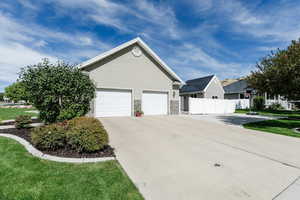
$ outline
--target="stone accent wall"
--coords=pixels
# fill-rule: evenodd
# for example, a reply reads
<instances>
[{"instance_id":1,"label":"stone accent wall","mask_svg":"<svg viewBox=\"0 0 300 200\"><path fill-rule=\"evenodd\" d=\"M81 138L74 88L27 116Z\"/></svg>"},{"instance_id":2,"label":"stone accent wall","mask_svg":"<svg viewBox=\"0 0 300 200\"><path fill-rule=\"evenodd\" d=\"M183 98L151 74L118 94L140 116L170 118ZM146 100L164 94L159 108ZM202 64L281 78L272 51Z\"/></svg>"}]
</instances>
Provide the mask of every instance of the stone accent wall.
<instances>
[{"instance_id":1,"label":"stone accent wall","mask_svg":"<svg viewBox=\"0 0 300 200\"><path fill-rule=\"evenodd\" d=\"M178 115L179 113L179 101L177 100L170 100L170 114L173 115Z\"/></svg>"},{"instance_id":2,"label":"stone accent wall","mask_svg":"<svg viewBox=\"0 0 300 200\"><path fill-rule=\"evenodd\" d=\"M141 111L141 100L137 99L135 99L134 102L134 112L139 111L137 110Z\"/></svg>"}]
</instances>

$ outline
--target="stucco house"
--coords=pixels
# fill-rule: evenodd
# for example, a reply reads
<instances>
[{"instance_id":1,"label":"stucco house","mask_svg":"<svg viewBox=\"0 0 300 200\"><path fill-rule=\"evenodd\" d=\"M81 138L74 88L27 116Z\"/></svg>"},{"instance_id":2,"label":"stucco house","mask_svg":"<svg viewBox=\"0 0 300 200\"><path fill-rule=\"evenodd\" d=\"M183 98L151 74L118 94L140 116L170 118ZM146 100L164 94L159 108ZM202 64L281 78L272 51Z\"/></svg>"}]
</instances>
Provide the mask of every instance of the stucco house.
<instances>
[{"instance_id":1,"label":"stucco house","mask_svg":"<svg viewBox=\"0 0 300 200\"><path fill-rule=\"evenodd\" d=\"M180 90L181 102L181 109L184 111L188 111L188 99L189 97L196 98L201 98L220 99L224 99L224 90L220 81L217 77L216 75L209 75L211 76L207 76L195 79L189 80L187 80L185 85L182 86Z\"/></svg>"},{"instance_id":2,"label":"stucco house","mask_svg":"<svg viewBox=\"0 0 300 200\"><path fill-rule=\"evenodd\" d=\"M246 80L244 79L239 79L241 80L236 80L236 81L229 84L223 87L225 92L224 97L226 99L249 99L254 91L252 88L250 88Z\"/></svg>"},{"instance_id":3,"label":"stucco house","mask_svg":"<svg viewBox=\"0 0 300 200\"><path fill-rule=\"evenodd\" d=\"M253 106L253 101L254 97L258 95L256 90L255 90L249 86L246 79L239 79L223 87L225 92L224 98L227 99L249 99L250 106ZM265 99L265 103L266 107L268 107L275 103L281 104L283 108L287 110L291 110L293 105L285 98L279 95L270 95L266 93L262 94L261 94Z\"/></svg>"},{"instance_id":4,"label":"stucco house","mask_svg":"<svg viewBox=\"0 0 300 200\"><path fill-rule=\"evenodd\" d=\"M166 63L143 42L141 38L135 38L102 54L84 62L79 65L80 69L87 73L96 86L96 97L91 104L91 110L90 115L97 117L124 116L133 116L136 111L143 111L145 115L156 115L179 114L179 88L184 83Z\"/></svg>"}]
</instances>

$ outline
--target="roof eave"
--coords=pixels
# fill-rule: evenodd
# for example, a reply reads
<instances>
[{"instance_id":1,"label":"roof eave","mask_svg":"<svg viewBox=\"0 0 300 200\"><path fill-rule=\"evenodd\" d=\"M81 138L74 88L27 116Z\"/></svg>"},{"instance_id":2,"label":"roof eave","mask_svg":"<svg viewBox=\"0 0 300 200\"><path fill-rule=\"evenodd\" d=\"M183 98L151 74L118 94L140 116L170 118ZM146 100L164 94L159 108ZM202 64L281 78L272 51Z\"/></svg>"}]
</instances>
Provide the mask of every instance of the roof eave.
<instances>
[{"instance_id":1,"label":"roof eave","mask_svg":"<svg viewBox=\"0 0 300 200\"><path fill-rule=\"evenodd\" d=\"M153 51L152 50L140 37L138 37L118 46L95 57L84 62L76 66L77 67L80 69L83 69L107 57L108 56L113 54L124 48L125 48L135 43L137 43L146 50L146 52L150 54L155 60L157 62L170 74L173 78L181 83L181 85L185 84L185 83L169 66Z\"/></svg>"}]
</instances>

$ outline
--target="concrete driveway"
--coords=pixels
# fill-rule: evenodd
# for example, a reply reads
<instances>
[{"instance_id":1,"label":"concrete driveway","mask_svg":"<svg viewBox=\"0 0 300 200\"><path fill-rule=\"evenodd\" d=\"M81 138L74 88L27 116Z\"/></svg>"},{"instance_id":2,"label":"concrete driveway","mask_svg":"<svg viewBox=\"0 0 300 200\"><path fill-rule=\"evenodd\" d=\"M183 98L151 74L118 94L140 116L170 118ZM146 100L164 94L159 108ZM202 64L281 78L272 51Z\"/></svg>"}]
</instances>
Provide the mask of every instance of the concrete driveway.
<instances>
[{"instance_id":1,"label":"concrete driveway","mask_svg":"<svg viewBox=\"0 0 300 200\"><path fill-rule=\"evenodd\" d=\"M231 200L241 200L245 199L258 200L293 200L299 199L300 183L298 179L300 175L300 139L248 130L237 127L209 121L198 120L182 116L157 116L155 117L129 118L104 118L100 119L109 133L112 146L116 148L117 157L121 164L147 200L218 200L222 199Z\"/></svg>"},{"instance_id":2,"label":"concrete driveway","mask_svg":"<svg viewBox=\"0 0 300 200\"><path fill-rule=\"evenodd\" d=\"M222 114L202 115L185 115L194 119L208 121L224 124L228 125L241 126L246 123L262 121L266 120L277 119L281 117L279 117L255 115L237 114L235 113L233 114Z\"/></svg>"}]
</instances>

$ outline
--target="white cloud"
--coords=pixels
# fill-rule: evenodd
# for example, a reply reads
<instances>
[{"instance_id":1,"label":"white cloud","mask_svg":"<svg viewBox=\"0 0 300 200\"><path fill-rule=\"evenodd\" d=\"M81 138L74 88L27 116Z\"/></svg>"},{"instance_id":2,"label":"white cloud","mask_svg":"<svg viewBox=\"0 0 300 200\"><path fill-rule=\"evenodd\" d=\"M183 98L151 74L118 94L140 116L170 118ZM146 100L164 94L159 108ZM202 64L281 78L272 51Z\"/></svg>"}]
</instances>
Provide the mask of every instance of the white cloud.
<instances>
[{"instance_id":1,"label":"white cloud","mask_svg":"<svg viewBox=\"0 0 300 200\"><path fill-rule=\"evenodd\" d=\"M22 67L40 62L42 58L48 58L53 61L59 59L63 59L70 62L80 62L80 59L86 59L92 56L94 56L102 50L110 48L110 44L101 41L92 36L91 34L74 32L75 33L66 33L58 31L50 30L47 28L34 24L23 23L22 21L18 21L7 15L0 12L0 54L0 82L12 83L16 80L17 74ZM69 46L69 50L64 50L62 53L56 50L52 50L48 43L60 42L60 44ZM47 53L44 52L40 49L47 49Z\"/></svg>"},{"instance_id":2,"label":"white cloud","mask_svg":"<svg viewBox=\"0 0 300 200\"><path fill-rule=\"evenodd\" d=\"M2 44L0 47L0 69L1 67L0 76L0 81L11 82L15 81L18 75L17 74L21 68L26 66L29 65L35 64L39 62L44 58L48 58L52 61L56 61L56 58L46 54L43 54L18 43L12 42L10 42L6 44Z\"/></svg>"},{"instance_id":3,"label":"white cloud","mask_svg":"<svg viewBox=\"0 0 300 200\"><path fill-rule=\"evenodd\" d=\"M188 79L214 74L216 74L222 79L229 77L238 77L243 76L250 72L251 67L252 66L248 63L223 62L205 52L202 48L198 47L193 44L189 43L185 43L182 47L177 47L177 49L169 60L169 61L175 68L178 73Z\"/></svg>"}]
</instances>

